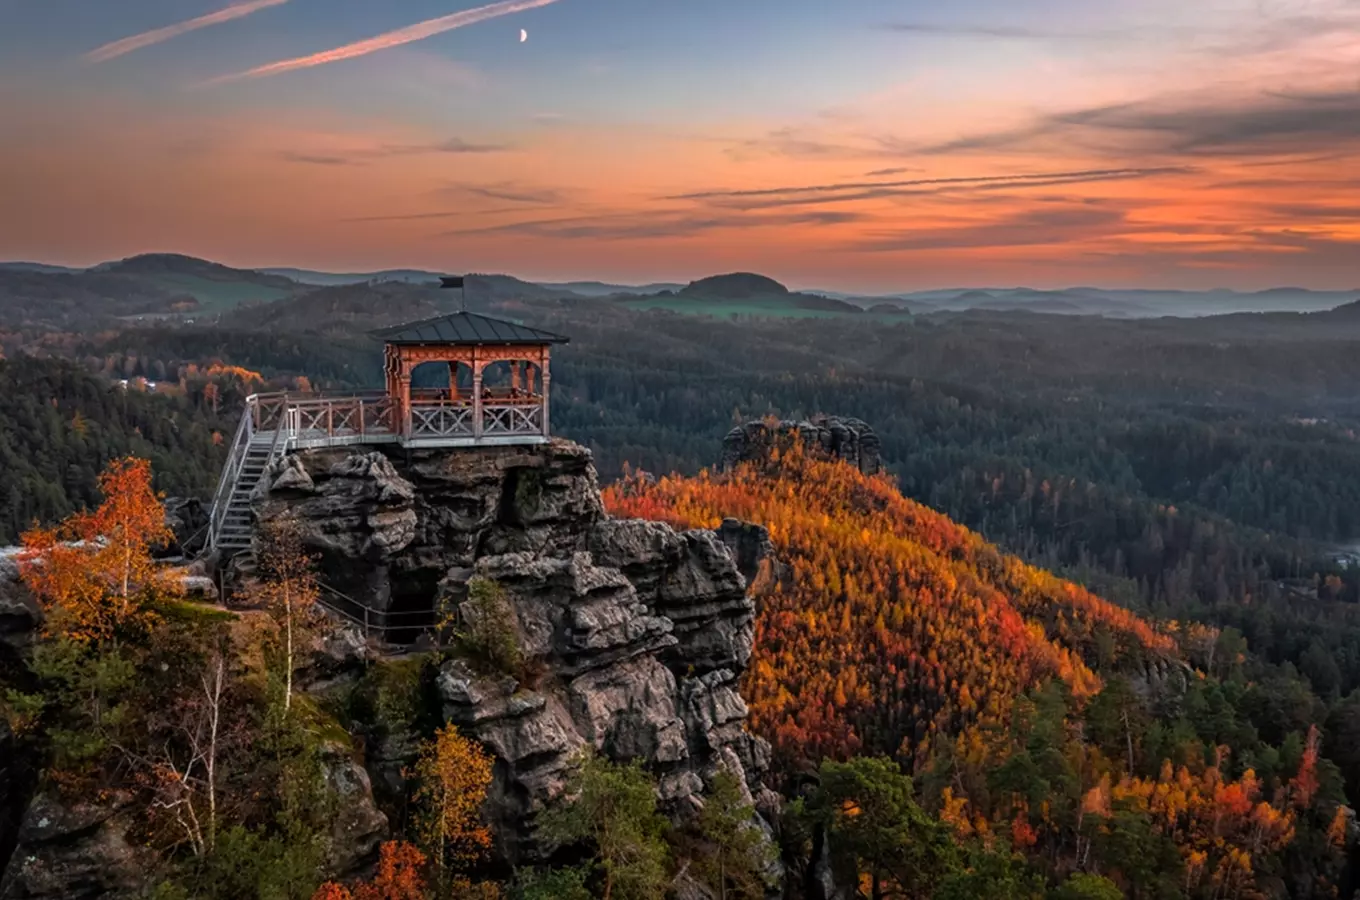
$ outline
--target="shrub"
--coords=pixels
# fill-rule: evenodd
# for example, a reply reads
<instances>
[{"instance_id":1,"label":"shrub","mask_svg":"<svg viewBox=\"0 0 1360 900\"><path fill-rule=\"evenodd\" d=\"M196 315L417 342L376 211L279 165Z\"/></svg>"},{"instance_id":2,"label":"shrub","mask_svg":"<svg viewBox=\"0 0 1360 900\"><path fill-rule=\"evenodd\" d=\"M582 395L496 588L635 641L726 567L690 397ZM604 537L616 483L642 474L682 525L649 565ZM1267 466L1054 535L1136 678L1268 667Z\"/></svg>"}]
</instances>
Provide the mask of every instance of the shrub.
<instances>
[{"instance_id":1,"label":"shrub","mask_svg":"<svg viewBox=\"0 0 1360 900\"><path fill-rule=\"evenodd\" d=\"M461 626L456 633L458 646L478 667L486 671L515 676L521 675L525 666L518 633L515 612L502 586L492 580L477 576L468 581L468 599L461 607Z\"/></svg>"}]
</instances>

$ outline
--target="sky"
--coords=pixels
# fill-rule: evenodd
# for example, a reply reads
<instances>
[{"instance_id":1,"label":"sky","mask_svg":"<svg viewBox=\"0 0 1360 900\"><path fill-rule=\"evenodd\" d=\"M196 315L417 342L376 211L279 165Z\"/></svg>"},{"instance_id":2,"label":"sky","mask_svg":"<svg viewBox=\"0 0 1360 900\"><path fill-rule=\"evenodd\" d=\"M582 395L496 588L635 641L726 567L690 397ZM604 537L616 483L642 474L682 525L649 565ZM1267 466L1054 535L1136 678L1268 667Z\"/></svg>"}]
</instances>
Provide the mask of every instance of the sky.
<instances>
[{"instance_id":1,"label":"sky","mask_svg":"<svg viewBox=\"0 0 1360 900\"><path fill-rule=\"evenodd\" d=\"M0 259L86 265L145 252L181 252L243 267L290 266L348 272L400 267L506 273L539 280L684 281L724 271L759 271L796 287L862 291L1013 285L1264 289L1275 285L1360 290L1360 0L678 0L151 0L0 0Z\"/></svg>"}]
</instances>

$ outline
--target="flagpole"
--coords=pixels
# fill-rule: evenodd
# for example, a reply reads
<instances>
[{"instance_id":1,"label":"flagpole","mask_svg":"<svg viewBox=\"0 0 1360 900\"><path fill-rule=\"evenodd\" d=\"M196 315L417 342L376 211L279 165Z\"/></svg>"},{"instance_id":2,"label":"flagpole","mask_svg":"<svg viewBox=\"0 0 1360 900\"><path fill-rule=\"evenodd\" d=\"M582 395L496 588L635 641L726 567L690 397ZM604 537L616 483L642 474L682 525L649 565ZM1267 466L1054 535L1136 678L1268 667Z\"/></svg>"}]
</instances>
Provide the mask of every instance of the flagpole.
<instances>
[{"instance_id":1,"label":"flagpole","mask_svg":"<svg viewBox=\"0 0 1360 900\"><path fill-rule=\"evenodd\" d=\"M440 276L442 290L443 289L459 288L460 292L461 312L467 313L465 276Z\"/></svg>"}]
</instances>

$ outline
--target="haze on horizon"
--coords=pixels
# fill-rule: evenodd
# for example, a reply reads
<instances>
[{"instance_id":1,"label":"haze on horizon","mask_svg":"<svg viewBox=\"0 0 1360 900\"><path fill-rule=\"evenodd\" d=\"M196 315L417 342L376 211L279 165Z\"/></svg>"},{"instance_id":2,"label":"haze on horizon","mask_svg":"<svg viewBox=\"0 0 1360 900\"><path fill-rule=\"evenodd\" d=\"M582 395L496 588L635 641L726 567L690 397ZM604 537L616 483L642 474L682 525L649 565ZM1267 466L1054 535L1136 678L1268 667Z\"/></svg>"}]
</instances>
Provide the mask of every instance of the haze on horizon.
<instances>
[{"instance_id":1,"label":"haze on horizon","mask_svg":"<svg viewBox=\"0 0 1360 900\"><path fill-rule=\"evenodd\" d=\"M1360 2L1356 0L1107 0L958 1L946 9L922 0L501 0L415 0L378 4L363 0L0 0L0 257L79 265L151 251L177 251L240 266L282 265L349 271L404 267L507 272L532 279L684 280L724 270L759 271L796 285L867 291L959 285L1360 288Z\"/></svg>"}]
</instances>

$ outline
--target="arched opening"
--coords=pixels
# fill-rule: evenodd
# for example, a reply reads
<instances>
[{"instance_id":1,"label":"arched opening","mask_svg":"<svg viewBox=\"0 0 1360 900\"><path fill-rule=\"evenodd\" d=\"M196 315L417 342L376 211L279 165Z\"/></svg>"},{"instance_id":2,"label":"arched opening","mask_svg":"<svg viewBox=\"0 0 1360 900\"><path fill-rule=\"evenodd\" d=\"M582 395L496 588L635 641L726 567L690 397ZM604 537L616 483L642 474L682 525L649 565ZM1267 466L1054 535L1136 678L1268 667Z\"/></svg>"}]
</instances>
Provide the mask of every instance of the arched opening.
<instances>
[{"instance_id":1,"label":"arched opening","mask_svg":"<svg viewBox=\"0 0 1360 900\"><path fill-rule=\"evenodd\" d=\"M482 380L485 398L499 400L515 400L525 402L532 402L541 398L541 373L536 363L526 360L501 360L487 364L483 369Z\"/></svg>"},{"instance_id":2,"label":"arched opening","mask_svg":"<svg viewBox=\"0 0 1360 900\"><path fill-rule=\"evenodd\" d=\"M471 437L475 435L474 370L468 363L457 361L435 360L420 363L411 369L409 422L411 436L417 438L442 438Z\"/></svg>"},{"instance_id":3,"label":"arched opening","mask_svg":"<svg viewBox=\"0 0 1360 900\"><path fill-rule=\"evenodd\" d=\"M491 438L543 433L543 383L541 366L537 362L524 359L508 358L483 365L481 383L482 434Z\"/></svg>"}]
</instances>

